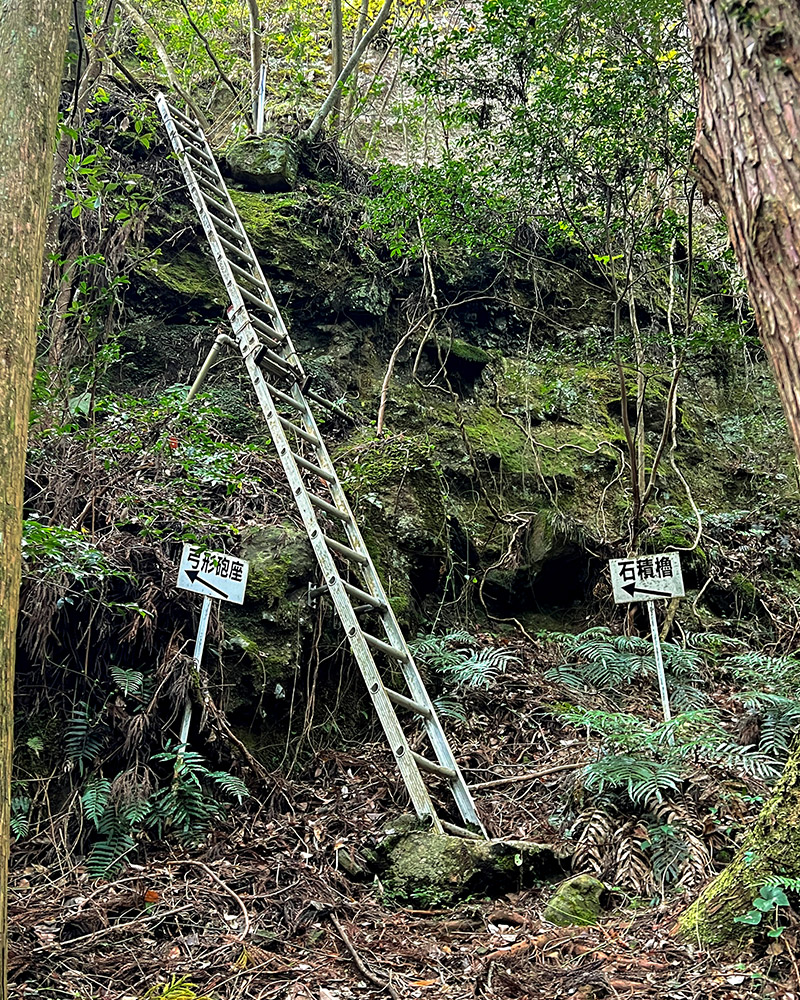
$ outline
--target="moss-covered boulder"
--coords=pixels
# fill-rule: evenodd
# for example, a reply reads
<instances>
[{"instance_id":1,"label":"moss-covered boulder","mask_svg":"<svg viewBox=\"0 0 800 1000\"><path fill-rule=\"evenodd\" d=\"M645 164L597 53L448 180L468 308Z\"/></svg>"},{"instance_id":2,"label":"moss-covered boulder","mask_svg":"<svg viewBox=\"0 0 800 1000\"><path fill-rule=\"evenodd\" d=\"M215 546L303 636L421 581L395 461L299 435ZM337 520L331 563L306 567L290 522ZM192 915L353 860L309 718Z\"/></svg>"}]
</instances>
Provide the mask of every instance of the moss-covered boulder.
<instances>
[{"instance_id":1,"label":"moss-covered boulder","mask_svg":"<svg viewBox=\"0 0 800 1000\"><path fill-rule=\"evenodd\" d=\"M241 607L233 606L225 608L225 664L228 683L226 705L228 711L246 710L257 705L268 714L271 703L283 701L289 679L298 667L302 640L310 632L312 616L305 599L308 585L314 574L316 564L305 532L295 525L272 525L252 533L244 547L243 554L250 564L245 601Z\"/></svg>"},{"instance_id":2,"label":"moss-covered boulder","mask_svg":"<svg viewBox=\"0 0 800 1000\"><path fill-rule=\"evenodd\" d=\"M268 137L251 137L234 144L225 151L225 161L228 170L233 178L254 189L268 192L292 190L296 182L299 166L299 156L295 145L288 138Z\"/></svg>"},{"instance_id":3,"label":"moss-covered boulder","mask_svg":"<svg viewBox=\"0 0 800 1000\"><path fill-rule=\"evenodd\" d=\"M411 903L423 906L449 906L464 898L478 894L498 896L545 879L557 877L561 871L561 860L551 847L528 842L469 839L439 834L419 827L412 817L393 826L369 859L372 869L379 874L387 897L403 903Z\"/></svg>"},{"instance_id":4,"label":"moss-covered boulder","mask_svg":"<svg viewBox=\"0 0 800 1000\"><path fill-rule=\"evenodd\" d=\"M590 875L584 874L569 879L561 884L545 909L544 919L559 926L587 926L597 924L601 911L601 897L605 890L603 883Z\"/></svg>"}]
</instances>

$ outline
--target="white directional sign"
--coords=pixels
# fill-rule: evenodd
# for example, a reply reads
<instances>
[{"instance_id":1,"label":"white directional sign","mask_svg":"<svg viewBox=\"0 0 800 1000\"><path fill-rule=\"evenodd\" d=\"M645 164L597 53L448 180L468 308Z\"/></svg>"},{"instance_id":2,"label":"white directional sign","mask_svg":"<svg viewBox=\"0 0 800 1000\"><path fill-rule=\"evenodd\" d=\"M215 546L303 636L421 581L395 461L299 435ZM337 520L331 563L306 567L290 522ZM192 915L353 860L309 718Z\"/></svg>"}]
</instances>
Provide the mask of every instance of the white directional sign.
<instances>
[{"instance_id":1,"label":"white directional sign","mask_svg":"<svg viewBox=\"0 0 800 1000\"><path fill-rule=\"evenodd\" d=\"M247 561L224 553L206 550L197 545L184 544L177 582L179 588L188 590L202 595L241 604L243 604L249 565Z\"/></svg>"},{"instance_id":2,"label":"white directional sign","mask_svg":"<svg viewBox=\"0 0 800 1000\"><path fill-rule=\"evenodd\" d=\"M625 603L641 601L651 601L685 596L679 552L672 552L610 560L611 579L615 603Z\"/></svg>"}]
</instances>

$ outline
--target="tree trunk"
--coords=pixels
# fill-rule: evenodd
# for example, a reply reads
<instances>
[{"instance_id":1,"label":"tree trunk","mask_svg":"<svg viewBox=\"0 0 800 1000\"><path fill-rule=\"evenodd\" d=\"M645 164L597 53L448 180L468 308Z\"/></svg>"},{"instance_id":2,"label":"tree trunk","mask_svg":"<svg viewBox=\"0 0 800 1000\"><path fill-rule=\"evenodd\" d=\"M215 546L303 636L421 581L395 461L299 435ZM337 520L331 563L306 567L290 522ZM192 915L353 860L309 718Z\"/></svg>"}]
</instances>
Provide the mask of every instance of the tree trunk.
<instances>
[{"instance_id":1,"label":"tree trunk","mask_svg":"<svg viewBox=\"0 0 800 1000\"><path fill-rule=\"evenodd\" d=\"M343 51L343 34L342 5L341 0L331 0L331 51L332 55L331 72L331 87L337 91L331 115L334 122L339 118L341 104L341 88L335 87L344 66Z\"/></svg>"},{"instance_id":2,"label":"tree trunk","mask_svg":"<svg viewBox=\"0 0 800 1000\"><path fill-rule=\"evenodd\" d=\"M800 455L800 6L787 0L747 0L729 4L714 0L686 0L700 97L695 163L700 185L707 197L718 202L727 219L730 239L745 276L760 336L772 366L798 459ZM748 910L751 901L768 877L778 875L800 876L800 749L792 755L774 793L735 860L706 889L680 920L680 930L693 939L719 943L743 930L732 918Z\"/></svg>"},{"instance_id":3,"label":"tree trunk","mask_svg":"<svg viewBox=\"0 0 800 1000\"><path fill-rule=\"evenodd\" d=\"M16 629L21 569L21 542L24 471L47 211L50 189L58 98L72 4L29 0L0 0L0 105L5 113L0 139L0 297L0 507L0 999L7 997L7 916L10 789L13 740L13 689Z\"/></svg>"},{"instance_id":4,"label":"tree trunk","mask_svg":"<svg viewBox=\"0 0 800 1000\"><path fill-rule=\"evenodd\" d=\"M309 126L300 136L303 141L312 142L316 137L341 93L342 88L358 64L363 53L388 18L392 8L393 0L385 0L374 22L363 36L351 55L327 97Z\"/></svg>"},{"instance_id":5,"label":"tree trunk","mask_svg":"<svg viewBox=\"0 0 800 1000\"><path fill-rule=\"evenodd\" d=\"M251 110L254 131L257 126L259 97L259 87L263 57L263 51L261 19L258 0L247 0L250 29L249 35L250 39L251 74Z\"/></svg>"}]
</instances>

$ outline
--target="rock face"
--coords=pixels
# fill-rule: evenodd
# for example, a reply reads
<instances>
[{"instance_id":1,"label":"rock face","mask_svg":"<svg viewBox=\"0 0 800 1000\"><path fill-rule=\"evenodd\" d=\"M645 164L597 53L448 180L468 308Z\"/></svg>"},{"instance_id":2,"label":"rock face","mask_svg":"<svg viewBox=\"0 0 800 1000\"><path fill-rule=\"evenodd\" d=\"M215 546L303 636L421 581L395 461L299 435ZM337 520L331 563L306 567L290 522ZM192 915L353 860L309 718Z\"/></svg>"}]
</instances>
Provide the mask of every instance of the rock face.
<instances>
[{"instance_id":1,"label":"rock face","mask_svg":"<svg viewBox=\"0 0 800 1000\"><path fill-rule=\"evenodd\" d=\"M297 179L299 164L299 155L290 139L274 137L252 137L230 146L225 154L225 161L229 171L233 178L254 189L267 192L285 192L293 189Z\"/></svg>"},{"instance_id":2,"label":"rock face","mask_svg":"<svg viewBox=\"0 0 800 1000\"><path fill-rule=\"evenodd\" d=\"M597 924L601 910L601 896L605 889L603 883L591 876L583 874L570 879L561 884L545 909L544 919L559 926L585 926Z\"/></svg>"},{"instance_id":3,"label":"rock face","mask_svg":"<svg viewBox=\"0 0 800 1000\"><path fill-rule=\"evenodd\" d=\"M550 847L529 842L472 840L439 834L418 828L414 817L404 817L390 828L370 860L372 869L379 874L387 896L400 902L424 906L450 906L459 900L476 894L495 896L530 885L539 880L558 877L561 871L561 860Z\"/></svg>"}]
</instances>

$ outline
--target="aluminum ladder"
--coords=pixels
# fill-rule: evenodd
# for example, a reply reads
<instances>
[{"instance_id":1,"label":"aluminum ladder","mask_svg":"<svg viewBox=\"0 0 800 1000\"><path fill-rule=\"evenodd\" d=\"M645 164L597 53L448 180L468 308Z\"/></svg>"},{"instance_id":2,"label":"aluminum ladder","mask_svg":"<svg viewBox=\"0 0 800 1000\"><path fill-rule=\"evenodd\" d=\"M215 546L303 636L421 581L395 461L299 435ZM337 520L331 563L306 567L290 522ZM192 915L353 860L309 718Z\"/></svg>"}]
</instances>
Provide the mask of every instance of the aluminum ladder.
<instances>
[{"instance_id":1,"label":"aluminum ladder","mask_svg":"<svg viewBox=\"0 0 800 1000\"><path fill-rule=\"evenodd\" d=\"M311 408L311 403L335 410L334 405L306 387L306 375L201 126L158 94L156 102L231 302L228 312L235 344L239 347L321 571L324 587L339 616L418 817L428 822L434 830L466 836L487 836L469 791L395 616L336 473ZM443 821L437 814L424 779L441 779L454 800L464 826ZM413 751L397 713L423 727L430 749L428 757ZM407 691L399 692L384 684L382 674L400 669ZM383 636L376 636L364 626L363 618L379 619ZM210 366L213 349L197 381Z\"/></svg>"}]
</instances>

